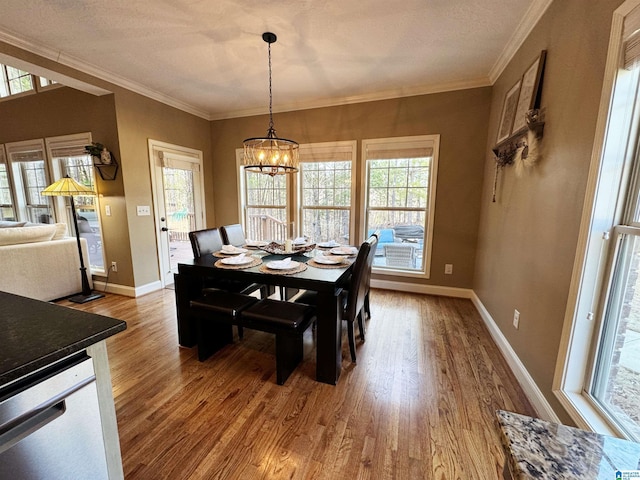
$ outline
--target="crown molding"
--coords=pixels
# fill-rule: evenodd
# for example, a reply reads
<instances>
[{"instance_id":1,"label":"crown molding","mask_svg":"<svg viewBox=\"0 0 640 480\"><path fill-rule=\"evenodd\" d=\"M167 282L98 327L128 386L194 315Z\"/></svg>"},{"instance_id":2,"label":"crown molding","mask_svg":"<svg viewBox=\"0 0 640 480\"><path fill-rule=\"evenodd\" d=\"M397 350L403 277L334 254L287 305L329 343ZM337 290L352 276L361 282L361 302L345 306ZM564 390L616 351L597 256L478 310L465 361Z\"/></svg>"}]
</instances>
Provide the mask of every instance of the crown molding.
<instances>
[{"instance_id":1,"label":"crown molding","mask_svg":"<svg viewBox=\"0 0 640 480\"><path fill-rule=\"evenodd\" d=\"M484 87L492 85L487 77L477 79L459 82L454 82L401 88L359 95L318 99L311 100L307 102L299 102L287 104L280 104L277 108L273 108L273 113L280 113L318 108L322 108L352 104L385 100L407 97ZM259 108L217 113L210 116L210 120L220 120L268 114L268 108L264 107Z\"/></svg>"},{"instance_id":2,"label":"crown molding","mask_svg":"<svg viewBox=\"0 0 640 480\"><path fill-rule=\"evenodd\" d=\"M199 117L210 120L207 112L174 98L151 89L141 84L104 70L97 66L80 60L74 57L52 49L46 46L20 38L14 34L4 31L0 31L0 41L60 64L114 85L131 91ZM77 84L83 84L110 93L106 90L91 85L76 79L54 72L48 77L56 81L64 76L67 81L61 83L76 88L68 82L72 81ZM81 90L92 93L91 89L79 88ZM14 59L20 61L26 60ZM38 73L30 71L30 73Z\"/></svg>"},{"instance_id":3,"label":"crown molding","mask_svg":"<svg viewBox=\"0 0 640 480\"><path fill-rule=\"evenodd\" d=\"M515 31L507 43L501 54L489 72L489 78L492 85L494 84L534 28L553 1L554 0L534 0L525 14L522 18Z\"/></svg>"}]
</instances>

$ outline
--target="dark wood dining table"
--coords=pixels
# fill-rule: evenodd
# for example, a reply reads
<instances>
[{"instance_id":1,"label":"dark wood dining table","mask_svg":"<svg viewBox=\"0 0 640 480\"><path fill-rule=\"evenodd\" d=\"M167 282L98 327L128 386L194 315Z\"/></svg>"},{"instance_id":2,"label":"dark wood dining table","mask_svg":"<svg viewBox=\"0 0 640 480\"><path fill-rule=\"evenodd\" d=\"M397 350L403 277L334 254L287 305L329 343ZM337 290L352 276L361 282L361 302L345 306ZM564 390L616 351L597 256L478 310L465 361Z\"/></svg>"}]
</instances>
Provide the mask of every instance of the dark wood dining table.
<instances>
[{"instance_id":1,"label":"dark wood dining table","mask_svg":"<svg viewBox=\"0 0 640 480\"><path fill-rule=\"evenodd\" d=\"M278 274L264 273L259 266L242 269L217 268L214 264L220 259L210 254L178 264L178 273L174 275L179 343L182 347L193 347L196 343L196 334L195 321L190 311L190 301L201 294L203 279L212 277L273 286L317 291L318 296L316 330L316 380L327 384L336 385L341 372L342 354L342 328L340 299L340 293L347 284L352 266L351 264L343 268L318 268L308 265L306 270L293 274ZM304 255L289 255L293 260L307 262L315 253L311 252ZM285 255L266 255L262 257L263 263L284 258Z\"/></svg>"}]
</instances>

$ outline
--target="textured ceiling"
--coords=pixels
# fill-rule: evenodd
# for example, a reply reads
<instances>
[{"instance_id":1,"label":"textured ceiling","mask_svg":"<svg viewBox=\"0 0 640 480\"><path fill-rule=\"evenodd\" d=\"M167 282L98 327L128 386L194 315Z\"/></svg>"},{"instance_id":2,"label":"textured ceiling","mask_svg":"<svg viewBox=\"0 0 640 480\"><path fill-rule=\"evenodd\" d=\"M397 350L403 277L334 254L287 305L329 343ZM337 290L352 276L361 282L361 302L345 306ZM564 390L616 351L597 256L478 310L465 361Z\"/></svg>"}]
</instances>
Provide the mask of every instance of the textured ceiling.
<instances>
[{"instance_id":1,"label":"textured ceiling","mask_svg":"<svg viewBox=\"0 0 640 480\"><path fill-rule=\"evenodd\" d=\"M272 47L274 111L281 111L489 85L552 0L276 0L29 0L1 0L0 35L1 40L210 119L265 113L268 107L268 66L267 45L260 36L266 31L273 31L279 39Z\"/></svg>"}]
</instances>

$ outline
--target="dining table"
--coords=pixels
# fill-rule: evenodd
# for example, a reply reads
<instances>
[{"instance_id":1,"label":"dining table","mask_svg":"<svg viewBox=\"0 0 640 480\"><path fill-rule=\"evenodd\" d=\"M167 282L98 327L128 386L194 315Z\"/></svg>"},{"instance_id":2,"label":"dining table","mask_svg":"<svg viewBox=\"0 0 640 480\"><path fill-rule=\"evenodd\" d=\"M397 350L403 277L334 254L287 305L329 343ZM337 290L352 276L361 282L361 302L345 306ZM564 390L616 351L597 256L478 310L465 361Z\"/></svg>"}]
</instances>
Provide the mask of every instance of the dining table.
<instances>
[{"instance_id":1,"label":"dining table","mask_svg":"<svg viewBox=\"0 0 640 480\"><path fill-rule=\"evenodd\" d=\"M317 255L324 254L320 248L302 253L273 254L260 250L250 250L252 256L260 260L261 264L243 268L223 268L218 261L223 255L207 254L200 257L178 263L178 272L174 274L179 346L192 348L197 343L196 322L190 308L190 301L201 296L205 279L232 280L267 285L273 291L280 287L287 289L303 289L317 292L316 319L316 381L336 385L341 373L342 357L342 309L340 295L342 291L348 284L355 256L351 258L338 268L325 268L311 260ZM272 271L265 267L269 262L282 260L287 258L306 265L305 270L290 274L276 270Z\"/></svg>"}]
</instances>

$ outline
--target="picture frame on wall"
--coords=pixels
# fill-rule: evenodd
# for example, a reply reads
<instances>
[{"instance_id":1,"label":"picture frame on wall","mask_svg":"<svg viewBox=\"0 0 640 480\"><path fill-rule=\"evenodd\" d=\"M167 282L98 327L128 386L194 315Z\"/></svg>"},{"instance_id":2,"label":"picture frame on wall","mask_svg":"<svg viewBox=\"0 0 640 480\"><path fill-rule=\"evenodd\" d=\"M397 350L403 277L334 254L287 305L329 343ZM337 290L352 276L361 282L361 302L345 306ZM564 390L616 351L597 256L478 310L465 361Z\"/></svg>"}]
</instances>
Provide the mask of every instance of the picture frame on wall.
<instances>
[{"instance_id":1,"label":"picture frame on wall","mask_svg":"<svg viewBox=\"0 0 640 480\"><path fill-rule=\"evenodd\" d=\"M529 110L534 109L539 107L541 82L546 58L546 50L543 50L541 53L525 72L522 78L520 95L515 112L515 117L512 128L511 133L515 133L523 129L527 126L526 119L526 114Z\"/></svg>"},{"instance_id":2,"label":"picture frame on wall","mask_svg":"<svg viewBox=\"0 0 640 480\"><path fill-rule=\"evenodd\" d=\"M513 125L521 87L521 80L518 80L505 95L498 131L497 140L497 144L508 138L511 134Z\"/></svg>"}]
</instances>

